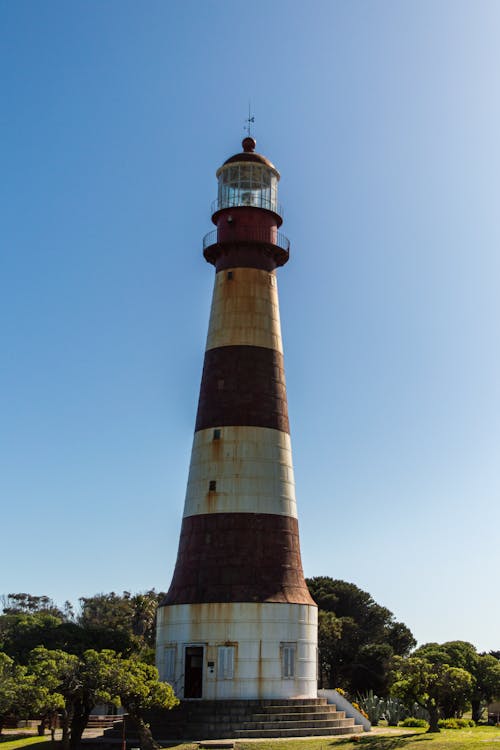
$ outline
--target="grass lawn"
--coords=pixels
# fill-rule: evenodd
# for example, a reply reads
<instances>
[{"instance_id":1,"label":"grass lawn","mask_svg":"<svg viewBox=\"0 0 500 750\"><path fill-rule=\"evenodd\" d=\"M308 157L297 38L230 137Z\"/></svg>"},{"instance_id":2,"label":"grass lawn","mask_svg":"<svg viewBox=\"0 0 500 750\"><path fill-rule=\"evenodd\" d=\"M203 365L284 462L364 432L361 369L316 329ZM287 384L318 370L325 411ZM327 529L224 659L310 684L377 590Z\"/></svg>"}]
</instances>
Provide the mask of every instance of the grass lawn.
<instances>
[{"instance_id":1,"label":"grass lawn","mask_svg":"<svg viewBox=\"0 0 500 750\"><path fill-rule=\"evenodd\" d=\"M500 750L500 728L492 727L477 727L463 730L443 730L437 734L426 734L425 730L408 730L408 734L402 734L395 731L381 729L376 733L360 734L356 740L351 737L299 739L295 740L278 739L247 741L235 741L235 750ZM29 746L30 750L50 750L46 743L50 741L49 735L45 737L32 736L14 740L2 737L0 741L0 750L19 750ZM197 743L181 743L176 745L168 745L176 750L197 750ZM92 746L86 744L82 747L91 750Z\"/></svg>"},{"instance_id":2,"label":"grass lawn","mask_svg":"<svg viewBox=\"0 0 500 750\"><path fill-rule=\"evenodd\" d=\"M46 742L50 740L50 735L43 737L37 736L23 737L19 739L10 739L8 733L0 738L0 746L1 750L16 750L19 748L30 747L30 750L42 750L42 745L45 745ZM44 747L43 750L47 750Z\"/></svg>"},{"instance_id":3,"label":"grass lawn","mask_svg":"<svg viewBox=\"0 0 500 750\"><path fill-rule=\"evenodd\" d=\"M416 729L405 735L384 733L358 735L359 739L355 741L350 737L335 739L318 738L309 740L276 740L248 742L237 742L235 750L285 750L284 744L287 750L491 750L500 749L500 728L492 727L476 727L471 729L453 730L443 730L437 734L427 734L425 730Z\"/></svg>"}]
</instances>

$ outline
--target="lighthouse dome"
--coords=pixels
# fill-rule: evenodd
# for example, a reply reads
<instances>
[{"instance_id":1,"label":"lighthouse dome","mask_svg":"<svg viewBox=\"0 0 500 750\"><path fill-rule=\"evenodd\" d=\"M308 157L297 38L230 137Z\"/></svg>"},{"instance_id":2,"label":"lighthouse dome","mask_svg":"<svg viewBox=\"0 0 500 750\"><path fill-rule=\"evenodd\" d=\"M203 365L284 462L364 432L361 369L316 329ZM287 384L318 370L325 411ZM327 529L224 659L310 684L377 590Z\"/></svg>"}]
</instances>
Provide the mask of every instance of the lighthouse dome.
<instances>
[{"instance_id":1,"label":"lighthouse dome","mask_svg":"<svg viewBox=\"0 0 500 750\"><path fill-rule=\"evenodd\" d=\"M243 139L242 143L243 151L228 158L216 173L217 178L220 172L229 164L237 162L246 162L259 163L264 165L268 168L273 171L279 181L280 174L277 169L267 157L255 152L256 145L256 141L252 136L248 136Z\"/></svg>"}]
</instances>

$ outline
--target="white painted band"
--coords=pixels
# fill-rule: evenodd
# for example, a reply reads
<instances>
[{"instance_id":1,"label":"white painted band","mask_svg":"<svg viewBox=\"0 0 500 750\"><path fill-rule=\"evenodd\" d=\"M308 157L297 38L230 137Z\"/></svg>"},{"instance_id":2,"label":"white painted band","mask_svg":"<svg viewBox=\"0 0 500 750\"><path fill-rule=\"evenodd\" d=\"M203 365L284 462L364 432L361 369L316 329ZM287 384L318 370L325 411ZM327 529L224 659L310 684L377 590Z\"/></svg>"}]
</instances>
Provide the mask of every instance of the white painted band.
<instances>
[{"instance_id":1,"label":"white painted band","mask_svg":"<svg viewBox=\"0 0 500 750\"><path fill-rule=\"evenodd\" d=\"M184 511L184 517L198 514L215 513L261 513L297 517L293 466L290 437L287 433L270 428L239 426L227 426L219 428L199 430L194 436ZM210 482L215 482L215 489L211 488Z\"/></svg>"},{"instance_id":2,"label":"white painted band","mask_svg":"<svg viewBox=\"0 0 500 750\"><path fill-rule=\"evenodd\" d=\"M234 345L243 345L256 346L274 349L283 353L276 277L274 273L252 268L237 268L229 271L225 270L216 273L206 349Z\"/></svg>"}]
</instances>

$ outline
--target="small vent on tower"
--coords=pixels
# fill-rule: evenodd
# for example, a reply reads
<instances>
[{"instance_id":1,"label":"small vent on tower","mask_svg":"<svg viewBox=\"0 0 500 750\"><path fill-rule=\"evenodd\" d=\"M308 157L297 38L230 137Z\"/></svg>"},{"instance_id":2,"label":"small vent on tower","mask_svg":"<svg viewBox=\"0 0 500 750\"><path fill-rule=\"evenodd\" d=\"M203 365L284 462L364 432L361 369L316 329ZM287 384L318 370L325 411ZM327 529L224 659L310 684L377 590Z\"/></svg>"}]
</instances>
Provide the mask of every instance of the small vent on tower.
<instances>
[{"instance_id":1,"label":"small vent on tower","mask_svg":"<svg viewBox=\"0 0 500 750\"><path fill-rule=\"evenodd\" d=\"M227 274L227 279L229 280L233 280L233 271L228 271Z\"/></svg>"},{"instance_id":2,"label":"small vent on tower","mask_svg":"<svg viewBox=\"0 0 500 750\"><path fill-rule=\"evenodd\" d=\"M219 379L217 382L217 387L219 391L224 389L224 379Z\"/></svg>"},{"instance_id":3,"label":"small vent on tower","mask_svg":"<svg viewBox=\"0 0 500 750\"><path fill-rule=\"evenodd\" d=\"M216 480L210 480L209 483L209 492L213 492L216 491Z\"/></svg>"},{"instance_id":4,"label":"small vent on tower","mask_svg":"<svg viewBox=\"0 0 500 750\"><path fill-rule=\"evenodd\" d=\"M221 436L221 430L219 429L214 429L213 434L213 440L220 440Z\"/></svg>"}]
</instances>

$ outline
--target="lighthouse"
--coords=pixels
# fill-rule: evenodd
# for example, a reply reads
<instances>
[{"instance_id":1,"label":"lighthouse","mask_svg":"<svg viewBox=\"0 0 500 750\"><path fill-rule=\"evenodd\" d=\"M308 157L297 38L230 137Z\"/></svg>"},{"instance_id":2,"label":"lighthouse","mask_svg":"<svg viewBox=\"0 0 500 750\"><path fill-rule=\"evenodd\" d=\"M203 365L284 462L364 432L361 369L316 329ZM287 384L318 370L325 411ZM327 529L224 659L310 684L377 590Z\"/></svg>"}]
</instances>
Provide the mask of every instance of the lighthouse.
<instances>
[{"instance_id":1,"label":"lighthouse","mask_svg":"<svg viewBox=\"0 0 500 750\"><path fill-rule=\"evenodd\" d=\"M276 273L289 259L289 240L280 233L282 213L278 200L279 171L267 158L255 152L256 141L248 135L242 142L243 151L227 159L217 171L218 195L212 206L213 230L203 238L203 255L215 268L215 278L196 422L177 559L170 588L158 611L157 640L157 662L160 678L172 684L178 696L186 700L259 700L315 698L317 694L317 610L305 583L301 562Z\"/></svg>"}]
</instances>

